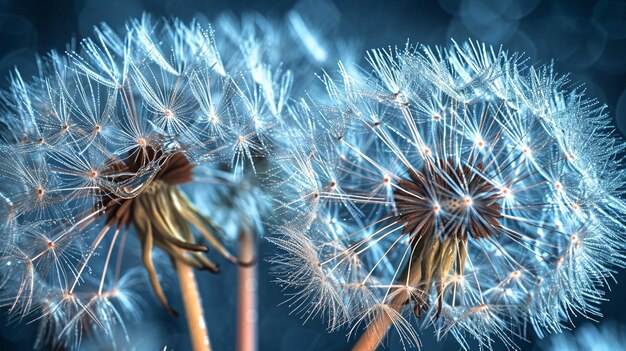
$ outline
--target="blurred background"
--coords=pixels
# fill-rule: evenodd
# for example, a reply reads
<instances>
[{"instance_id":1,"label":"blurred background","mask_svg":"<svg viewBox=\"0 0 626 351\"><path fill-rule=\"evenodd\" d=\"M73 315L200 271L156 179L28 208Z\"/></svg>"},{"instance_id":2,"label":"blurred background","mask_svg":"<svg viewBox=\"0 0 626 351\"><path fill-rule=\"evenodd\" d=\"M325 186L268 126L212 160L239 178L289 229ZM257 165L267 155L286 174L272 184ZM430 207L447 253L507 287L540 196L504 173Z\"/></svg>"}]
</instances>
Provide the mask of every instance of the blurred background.
<instances>
[{"instance_id":1,"label":"blurred background","mask_svg":"<svg viewBox=\"0 0 626 351\"><path fill-rule=\"evenodd\" d=\"M626 134L626 1L461 0L415 1L337 0L331 7L333 20L326 34L349 42L358 38L358 46L367 49L392 45L403 46L407 40L430 45L448 45L451 38L460 41L470 38L513 51L524 52L529 63L548 63L554 60L557 73L571 73L571 81L584 83L588 95L606 104L614 122L622 134ZM63 0L48 1L25 0L0 0L0 77L7 77L9 72L16 67L27 77L36 71L35 55L54 49L62 51L72 39L91 35L93 26L105 21L114 28L121 28L126 20L146 12L157 16L178 17L187 21L200 14L210 19L225 11L230 11L236 15L254 11L280 21L298 2L291 0L255 1L232 0L224 1L188 0ZM284 299L284 295L275 283L266 263L262 262L259 268L259 341L261 350L344 350L350 347L351 342L345 340L348 330L327 334L321 320L312 320L305 323L285 305L279 305ZM235 271L225 266L222 276L234 278L224 284L225 279L218 279L208 274L199 276L201 288L205 294L205 309L214 350L235 350L234 321ZM149 323L130 325L131 338L138 342L138 350L188 350L185 321L172 319L154 303L146 307ZM614 285L602 307L604 318L599 323L599 327L609 323L612 337L624 339L626 320L626 283ZM5 325L3 316L0 332L0 350L28 350L32 346L36 324ZM559 350L565 347L563 341L540 340L530 331L527 340L518 343L522 350L547 350L554 344ZM422 338L425 350L441 350L460 349L453 339L437 343L426 333ZM262 255L272 256L273 247L264 241L261 245ZM388 350L401 350L396 336L392 335ZM626 282L626 272L619 272L617 279ZM7 78L0 78L0 86L6 86ZM96 345L85 344L85 348L98 349ZM591 323L579 319L576 324Z\"/></svg>"}]
</instances>

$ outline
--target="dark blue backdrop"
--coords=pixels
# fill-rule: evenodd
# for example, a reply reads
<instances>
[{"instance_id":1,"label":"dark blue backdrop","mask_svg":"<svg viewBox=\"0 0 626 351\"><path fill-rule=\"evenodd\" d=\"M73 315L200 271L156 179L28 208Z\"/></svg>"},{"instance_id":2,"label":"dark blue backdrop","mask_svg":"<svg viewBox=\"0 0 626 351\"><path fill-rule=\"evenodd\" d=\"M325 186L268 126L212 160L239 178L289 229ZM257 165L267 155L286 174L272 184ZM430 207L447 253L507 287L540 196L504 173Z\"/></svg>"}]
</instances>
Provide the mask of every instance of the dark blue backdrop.
<instances>
[{"instance_id":1,"label":"dark blue backdrop","mask_svg":"<svg viewBox=\"0 0 626 351\"><path fill-rule=\"evenodd\" d=\"M409 37L412 42L447 45L451 37L460 41L470 38L497 45L502 44L506 49L525 52L531 62L548 62L554 58L558 73L572 73L572 80L586 83L588 94L608 104L609 111L623 135L626 131L626 3L619 1L538 1L475 0L401 1L350 0L335 2L341 16L338 33L345 38L359 37L364 48L404 44ZM188 20L199 12L211 18L223 10L230 10L237 14L254 10L278 19L295 5L295 1L247 1L239 0L217 1L179 0L59 0L55 1L19 0L0 0L0 73L4 78L15 65L28 74L35 69L34 55L53 49L63 49L70 38L90 35L92 26L104 20L116 28L129 18L139 16L144 10L158 16L173 16ZM349 347L343 332L327 334L321 321L312 321L303 325L297 316L291 316L288 306L277 306L283 299L280 289L270 281L267 264L260 263L260 346L262 350L343 350ZM224 284L208 275L202 275L200 285L207 294L205 301L210 331L215 350L234 350L234 282ZM184 321L173 320L157 308L151 308L150 322L133 328L131 336L145 344L145 350L168 345L168 349L183 350L188 349ZM33 342L34 326L21 324L16 326L0 327L0 350L29 349ZM626 311L622 297L626 295L626 284L617 284L607 296L611 301L604 304L602 309L606 319L626 324ZM426 335L422 338L427 350L459 349L453 340L436 344ZM520 342L522 348L530 350L540 349L533 335L527 343ZM264 242L262 249L267 256L272 254L272 246ZM620 272L617 279L626 281L626 272ZM400 349L392 340L390 350ZM227 269L223 275L232 275Z\"/></svg>"}]
</instances>

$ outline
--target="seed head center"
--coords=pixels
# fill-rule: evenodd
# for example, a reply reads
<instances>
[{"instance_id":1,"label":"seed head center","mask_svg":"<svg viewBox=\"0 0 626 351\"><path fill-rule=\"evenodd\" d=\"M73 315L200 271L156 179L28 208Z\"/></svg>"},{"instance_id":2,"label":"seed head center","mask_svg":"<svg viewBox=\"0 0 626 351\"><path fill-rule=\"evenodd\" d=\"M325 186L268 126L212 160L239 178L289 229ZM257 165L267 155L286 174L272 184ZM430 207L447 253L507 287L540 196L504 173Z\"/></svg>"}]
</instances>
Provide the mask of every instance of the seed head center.
<instances>
[{"instance_id":1,"label":"seed head center","mask_svg":"<svg viewBox=\"0 0 626 351\"><path fill-rule=\"evenodd\" d=\"M437 236L442 240L449 236L454 236L460 239L470 236L477 239L492 236L500 227L499 221L501 207L500 203L503 193L481 175L482 164L474 168L466 165L455 165L451 160L440 165L429 165L419 172L409 171L409 179L400 180L394 194L398 220L405 225L404 233L416 237L431 235ZM463 189L464 193L459 194L459 189Z\"/></svg>"}]
</instances>

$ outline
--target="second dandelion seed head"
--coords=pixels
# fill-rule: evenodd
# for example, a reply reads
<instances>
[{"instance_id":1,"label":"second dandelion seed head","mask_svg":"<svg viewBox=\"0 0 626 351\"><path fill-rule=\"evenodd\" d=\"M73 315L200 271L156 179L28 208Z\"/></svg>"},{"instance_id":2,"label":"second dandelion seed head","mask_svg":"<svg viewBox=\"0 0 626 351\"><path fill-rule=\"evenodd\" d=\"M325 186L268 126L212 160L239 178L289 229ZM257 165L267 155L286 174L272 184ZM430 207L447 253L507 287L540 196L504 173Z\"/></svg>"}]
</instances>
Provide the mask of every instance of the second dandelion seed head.
<instances>
[{"instance_id":1,"label":"second dandelion seed head","mask_svg":"<svg viewBox=\"0 0 626 351\"><path fill-rule=\"evenodd\" d=\"M624 183L615 154L623 149L608 126L603 109L568 85L565 79L553 74L551 67L526 67L518 55L470 42L448 48L411 47L369 51L370 75L340 65L337 80L329 74L323 78L329 97L315 100L300 110L301 125L306 126L294 159L281 164L288 175L284 206L296 216L283 225L285 237L277 241L288 255L277 262L286 266L283 283L301 291L292 298L307 316L325 315L331 329L348 324L354 333L363 326L372 339L384 337L386 327L395 328L405 343L419 345L418 331L432 326L438 338L450 333L467 349L469 336L485 348L491 348L495 336L508 346L514 344L511 334L524 333L524 324L530 322L538 334L559 329L569 313L594 313L612 266L622 264L620 235L626 227L618 215L625 207L620 188ZM316 256L298 249L304 246L316 248ZM411 322L411 315L423 319L416 325Z\"/></svg>"}]
</instances>

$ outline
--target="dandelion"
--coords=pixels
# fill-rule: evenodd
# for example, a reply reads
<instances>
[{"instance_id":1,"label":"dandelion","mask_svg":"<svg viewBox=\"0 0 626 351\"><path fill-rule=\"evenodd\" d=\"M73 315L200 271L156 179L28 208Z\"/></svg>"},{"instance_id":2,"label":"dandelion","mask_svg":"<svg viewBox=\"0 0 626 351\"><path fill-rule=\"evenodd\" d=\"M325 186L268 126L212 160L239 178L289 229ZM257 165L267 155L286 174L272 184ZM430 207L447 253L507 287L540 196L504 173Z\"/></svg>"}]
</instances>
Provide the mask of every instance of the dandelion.
<instances>
[{"instance_id":1,"label":"dandelion","mask_svg":"<svg viewBox=\"0 0 626 351\"><path fill-rule=\"evenodd\" d=\"M261 232L260 217L267 200L256 186L255 174L266 167L274 130L280 127L294 81L287 62L272 57L266 43L277 41L273 25L258 16L242 22L245 31L228 33L217 39L212 28L195 20L187 25L178 20L154 21L147 16L128 22L125 32L117 32L105 25L97 28L95 37L82 40L80 47L65 54L53 53L39 61L40 73L32 79L25 79L16 71L11 77L10 87L2 96L0 162L0 196L2 223L1 302L17 320L28 319L40 322L38 345L77 349L85 331L92 331L97 337L110 338L111 348L126 347L118 341L130 343L124 322L139 319L142 281L135 266L143 266L154 294L170 315L179 315L170 305L167 286L162 285L162 273L170 261L176 270L194 351L211 349L194 270L219 271L216 255L235 265L250 266L257 260L254 251L238 258L226 244L243 232L250 243ZM140 254L138 263L129 252ZM295 58L298 45L290 51ZM112 335L121 330L122 338Z\"/></svg>"},{"instance_id":2,"label":"dandelion","mask_svg":"<svg viewBox=\"0 0 626 351\"><path fill-rule=\"evenodd\" d=\"M551 66L526 66L523 56L469 42L447 48L413 47L373 50L366 55L372 73L353 73L340 64L338 80L328 75L322 76L329 97L302 101L295 112L300 143L296 143L281 165L287 181L277 184L284 198L276 210L288 217L274 241L286 253L273 260L283 267L279 282L294 291L287 302L307 319L320 316L326 319L331 330L347 327L351 335L365 329L354 349L375 350L390 328L396 330L406 347L420 347L419 334L430 328L438 339L451 334L465 350L473 343L490 350L497 339L509 348L515 348L515 336L523 337L529 325L541 337L547 332L558 332L572 315L598 317L598 306L615 267L623 264L624 203L623 199L622 142L610 126L603 106L584 96L584 90L570 85L566 76L555 75Z\"/></svg>"}]
</instances>

